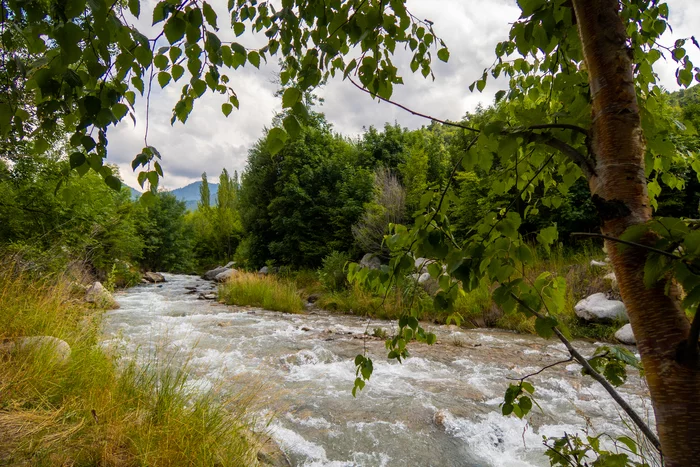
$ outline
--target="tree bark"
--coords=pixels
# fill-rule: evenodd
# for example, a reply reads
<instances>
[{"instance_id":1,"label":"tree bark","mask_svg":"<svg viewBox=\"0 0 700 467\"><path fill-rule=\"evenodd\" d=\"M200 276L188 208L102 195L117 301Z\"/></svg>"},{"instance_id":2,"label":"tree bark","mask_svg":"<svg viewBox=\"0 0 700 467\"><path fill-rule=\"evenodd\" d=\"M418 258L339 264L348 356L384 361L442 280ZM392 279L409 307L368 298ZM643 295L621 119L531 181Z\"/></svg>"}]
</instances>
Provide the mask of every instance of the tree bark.
<instances>
[{"instance_id":1,"label":"tree bark","mask_svg":"<svg viewBox=\"0 0 700 467\"><path fill-rule=\"evenodd\" d=\"M627 33L619 15L619 0L572 0L589 78L592 106L591 148L596 160L595 174L589 178L590 189L603 220L602 232L617 238L630 226L647 222L651 217L644 167L645 146L635 89L632 63L627 45ZM658 432L666 465L670 467L700 465L700 372L697 365L682 363L678 355L689 335L690 326L673 286L666 295L664 280L649 288L644 287L643 272L647 252L641 248L623 247L613 242L605 241L638 346L653 404Z\"/></svg>"}]
</instances>

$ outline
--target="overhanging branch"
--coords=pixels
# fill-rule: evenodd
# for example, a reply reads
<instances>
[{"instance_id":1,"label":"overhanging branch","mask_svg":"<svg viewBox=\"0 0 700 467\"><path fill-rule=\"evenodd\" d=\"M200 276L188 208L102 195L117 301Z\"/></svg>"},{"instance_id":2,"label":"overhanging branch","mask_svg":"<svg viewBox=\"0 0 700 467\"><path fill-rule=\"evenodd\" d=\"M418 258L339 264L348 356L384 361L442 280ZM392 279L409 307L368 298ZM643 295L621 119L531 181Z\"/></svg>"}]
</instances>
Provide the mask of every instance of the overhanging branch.
<instances>
[{"instance_id":1,"label":"overhanging branch","mask_svg":"<svg viewBox=\"0 0 700 467\"><path fill-rule=\"evenodd\" d=\"M660 453L661 451L661 444L657 437L649 427L634 410L605 378L593 368L584 356L579 353L557 327L552 327L553 331L560 341L564 344L572 358L576 360L586 371L590 376L603 386L603 387L632 420L633 422ZM544 317L517 296L511 292L511 296L522 306L539 318Z\"/></svg>"}]
</instances>

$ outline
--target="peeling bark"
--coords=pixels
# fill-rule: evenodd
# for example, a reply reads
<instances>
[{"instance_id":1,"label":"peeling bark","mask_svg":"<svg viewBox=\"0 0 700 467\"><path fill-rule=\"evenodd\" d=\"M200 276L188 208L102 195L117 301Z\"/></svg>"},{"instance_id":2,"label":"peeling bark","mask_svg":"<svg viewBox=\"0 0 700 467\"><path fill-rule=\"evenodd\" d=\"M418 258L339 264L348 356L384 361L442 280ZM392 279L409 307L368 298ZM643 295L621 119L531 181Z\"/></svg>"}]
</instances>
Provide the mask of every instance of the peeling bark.
<instances>
[{"instance_id":1,"label":"peeling bark","mask_svg":"<svg viewBox=\"0 0 700 467\"><path fill-rule=\"evenodd\" d=\"M619 16L618 0L573 0L592 95L592 114L591 145L596 161L596 175L588 179L591 192L601 206L610 207L603 218L602 233L617 238L630 226L647 222L651 217L644 167L645 142L642 131L634 83L632 63L626 43L627 39L625 28ZM617 243L605 241L609 252L638 346L653 404L658 432L666 465L670 467L700 465L700 371L697 366L678 363L678 354L689 334L690 326L673 287L667 296L664 281L649 289L644 286L643 273L647 252L638 248L621 248Z\"/></svg>"}]
</instances>

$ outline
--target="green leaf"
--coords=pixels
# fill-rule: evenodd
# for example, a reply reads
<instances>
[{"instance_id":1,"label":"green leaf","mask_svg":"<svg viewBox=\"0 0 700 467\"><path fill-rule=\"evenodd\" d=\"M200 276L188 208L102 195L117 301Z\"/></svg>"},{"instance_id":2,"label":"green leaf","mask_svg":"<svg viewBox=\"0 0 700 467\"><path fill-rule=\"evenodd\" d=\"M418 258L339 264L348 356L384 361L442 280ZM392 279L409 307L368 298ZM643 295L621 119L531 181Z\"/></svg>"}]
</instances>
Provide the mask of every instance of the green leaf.
<instances>
[{"instance_id":1,"label":"green leaf","mask_svg":"<svg viewBox=\"0 0 700 467\"><path fill-rule=\"evenodd\" d=\"M203 15L206 20L214 29L218 29L217 26L217 15L213 8L205 0L203 3Z\"/></svg>"},{"instance_id":2,"label":"green leaf","mask_svg":"<svg viewBox=\"0 0 700 467\"><path fill-rule=\"evenodd\" d=\"M444 62L448 62L450 54L447 48L440 48L442 49L438 50L437 55L440 60Z\"/></svg>"},{"instance_id":3,"label":"green leaf","mask_svg":"<svg viewBox=\"0 0 700 467\"><path fill-rule=\"evenodd\" d=\"M129 10L134 17L138 18L140 15L140 0L128 0L128 6Z\"/></svg>"},{"instance_id":4,"label":"green leaf","mask_svg":"<svg viewBox=\"0 0 700 467\"><path fill-rule=\"evenodd\" d=\"M158 73L157 77L159 85L163 88L170 82L171 77L169 73L162 71Z\"/></svg>"},{"instance_id":5,"label":"green leaf","mask_svg":"<svg viewBox=\"0 0 700 467\"><path fill-rule=\"evenodd\" d=\"M174 44L183 38L186 28L187 24L184 19L177 15L170 18L167 22L164 28L165 35L170 44Z\"/></svg>"},{"instance_id":6,"label":"green leaf","mask_svg":"<svg viewBox=\"0 0 700 467\"><path fill-rule=\"evenodd\" d=\"M290 108L302 100L302 92L296 88L290 87L285 90L283 94L282 101L283 108Z\"/></svg>"},{"instance_id":7,"label":"green leaf","mask_svg":"<svg viewBox=\"0 0 700 467\"><path fill-rule=\"evenodd\" d=\"M230 103L223 103L221 109L222 107L222 112L225 116L229 116L232 111L233 107Z\"/></svg>"},{"instance_id":8,"label":"green leaf","mask_svg":"<svg viewBox=\"0 0 700 467\"><path fill-rule=\"evenodd\" d=\"M245 24L241 22L237 22L233 24L233 28L234 32L237 37L243 34L245 30Z\"/></svg>"},{"instance_id":9,"label":"green leaf","mask_svg":"<svg viewBox=\"0 0 700 467\"><path fill-rule=\"evenodd\" d=\"M247 58L248 60L254 67L259 68L260 62L260 56L257 51L252 51L247 54Z\"/></svg>"},{"instance_id":10,"label":"green leaf","mask_svg":"<svg viewBox=\"0 0 700 467\"><path fill-rule=\"evenodd\" d=\"M161 70L163 70L167 68L169 63L168 58L164 55L160 54L155 57L154 56L153 63L154 65Z\"/></svg>"},{"instance_id":11,"label":"green leaf","mask_svg":"<svg viewBox=\"0 0 700 467\"><path fill-rule=\"evenodd\" d=\"M535 327L536 333L540 336L544 338L550 338L554 333L553 328L558 324L556 319L552 317L537 317L535 323Z\"/></svg>"},{"instance_id":12,"label":"green leaf","mask_svg":"<svg viewBox=\"0 0 700 467\"><path fill-rule=\"evenodd\" d=\"M293 138L296 138L301 132L301 126L297 119L294 115L289 115L283 119L283 125L288 134Z\"/></svg>"},{"instance_id":13,"label":"green leaf","mask_svg":"<svg viewBox=\"0 0 700 467\"><path fill-rule=\"evenodd\" d=\"M84 154L80 152L75 152L69 155L69 162L71 169L74 169L86 163L86 158Z\"/></svg>"},{"instance_id":14,"label":"green leaf","mask_svg":"<svg viewBox=\"0 0 700 467\"><path fill-rule=\"evenodd\" d=\"M122 182L116 177L112 175L108 175L104 180L107 185L112 189L115 191L119 192L120 191L122 186Z\"/></svg>"},{"instance_id":15,"label":"green leaf","mask_svg":"<svg viewBox=\"0 0 700 467\"><path fill-rule=\"evenodd\" d=\"M176 81L180 79L184 73L184 69L182 66L178 65L173 65L171 69L172 78Z\"/></svg>"}]
</instances>

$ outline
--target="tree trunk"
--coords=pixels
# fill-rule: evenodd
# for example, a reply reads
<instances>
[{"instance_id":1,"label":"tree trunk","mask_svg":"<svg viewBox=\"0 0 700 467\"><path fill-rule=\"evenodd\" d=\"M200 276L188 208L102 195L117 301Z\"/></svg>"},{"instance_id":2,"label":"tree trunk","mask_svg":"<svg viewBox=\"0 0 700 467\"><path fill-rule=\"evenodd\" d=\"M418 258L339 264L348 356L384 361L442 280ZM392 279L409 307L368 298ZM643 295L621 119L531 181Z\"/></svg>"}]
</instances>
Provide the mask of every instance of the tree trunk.
<instances>
[{"instance_id":1,"label":"tree trunk","mask_svg":"<svg viewBox=\"0 0 700 467\"><path fill-rule=\"evenodd\" d=\"M572 0L588 73L592 103L591 150L595 156L596 174L588 180L592 195L603 220L602 233L618 238L629 226L647 222L651 217L644 167L645 147L635 90L632 64L626 43L627 34L619 15L619 2L615 0ZM641 357L653 404L658 432L666 465L670 467L700 465L700 372L696 365L679 363L679 351L685 344L690 328L688 320L680 305L677 292L672 286L670 294L665 294L665 280L647 290L642 277L647 252L639 248L619 248L619 244L608 242L606 244L628 313Z\"/></svg>"}]
</instances>

